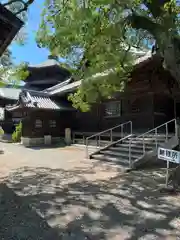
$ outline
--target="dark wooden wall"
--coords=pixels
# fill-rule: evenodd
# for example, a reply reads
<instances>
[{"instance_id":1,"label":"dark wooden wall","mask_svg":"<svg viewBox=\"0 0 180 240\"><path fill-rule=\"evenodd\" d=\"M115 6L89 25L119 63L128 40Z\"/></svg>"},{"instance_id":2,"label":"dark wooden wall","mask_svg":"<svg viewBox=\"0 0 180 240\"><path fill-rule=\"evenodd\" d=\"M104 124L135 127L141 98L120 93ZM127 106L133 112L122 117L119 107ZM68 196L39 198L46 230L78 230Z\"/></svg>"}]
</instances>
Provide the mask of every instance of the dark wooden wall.
<instances>
[{"instance_id":1,"label":"dark wooden wall","mask_svg":"<svg viewBox=\"0 0 180 240\"><path fill-rule=\"evenodd\" d=\"M67 112L51 110L42 110L30 111L29 109L28 116L23 119L23 131L22 133L23 137L44 137L44 135L50 135L53 137L57 137L62 136L63 133L64 135L65 128L70 127L71 127L72 112ZM40 128L36 128L35 125L36 119L38 119L42 121L42 127ZM50 127L50 120L55 120L56 122L56 127Z\"/></svg>"},{"instance_id":2,"label":"dark wooden wall","mask_svg":"<svg viewBox=\"0 0 180 240\"><path fill-rule=\"evenodd\" d=\"M105 105L107 100L100 104L96 104L89 113L83 113L79 111L76 114L76 120L75 118L76 125L74 129L77 131L96 132L107 129L125 122L131 120L133 123L133 129L139 131L145 131L153 128L165 122L174 118L174 101L173 97L171 90L175 87L175 83L170 74L163 69L161 62L158 58L154 60L150 60L144 63L132 73L132 78L128 85L123 93L116 93L114 98L107 101L121 101L121 116L115 117L107 117L105 114Z\"/></svg>"}]
</instances>

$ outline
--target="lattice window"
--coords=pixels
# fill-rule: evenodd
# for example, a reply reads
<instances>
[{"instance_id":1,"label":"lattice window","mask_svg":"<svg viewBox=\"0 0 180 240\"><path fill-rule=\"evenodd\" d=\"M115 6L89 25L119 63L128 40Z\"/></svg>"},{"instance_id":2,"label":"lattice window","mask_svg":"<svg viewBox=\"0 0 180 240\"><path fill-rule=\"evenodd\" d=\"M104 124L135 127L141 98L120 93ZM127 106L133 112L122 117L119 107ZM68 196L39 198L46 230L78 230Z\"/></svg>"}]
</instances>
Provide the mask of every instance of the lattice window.
<instances>
[{"instance_id":1,"label":"lattice window","mask_svg":"<svg viewBox=\"0 0 180 240\"><path fill-rule=\"evenodd\" d=\"M121 116L121 101L111 101L113 102L109 102L105 103L105 116L108 117L116 117Z\"/></svg>"},{"instance_id":2,"label":"lattice window","mask_svg":"<svg viewBox=\"0 0 180 240\"><path fill-rule=\"evenodd\" d=\"M42 120L38 119L36 119L35 124L35 128L42 128Z\"/></svg>"},{"instance_id":3,"label":"lattice window","mask_svg":"<svg viewBox=\"0 0 180 240\"><path fill-rule=\"evenodd\" d=\"M56 126L56 121L54 120L50 120L50 126L51 128L55 128Z\"/></svg>"}]
</instances>

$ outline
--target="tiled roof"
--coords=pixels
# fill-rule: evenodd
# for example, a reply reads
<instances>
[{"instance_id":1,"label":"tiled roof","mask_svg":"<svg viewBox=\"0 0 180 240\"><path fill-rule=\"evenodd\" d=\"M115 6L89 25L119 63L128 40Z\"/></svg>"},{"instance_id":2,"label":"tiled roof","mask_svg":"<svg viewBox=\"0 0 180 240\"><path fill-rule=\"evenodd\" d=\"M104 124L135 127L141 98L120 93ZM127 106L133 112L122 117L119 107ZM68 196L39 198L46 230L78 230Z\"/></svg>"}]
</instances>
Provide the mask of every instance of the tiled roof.
<instances>
[{"instance_id":1,"label":"tiled roof","mask_svg":"<svg viewBox=\"0 0 180 240\"><path fill-rule=\"evenodd\" d=\"M61 88L71 83L72 82L72 78L68 78L68 79L51 87L47 88L42 91L45 93L50 93L54 90Z\"/></svg>"},{"instance_id":2,"label":"tiled roof","mask_svg":"<svg viewBox=\"0 0 180 240\"><path fill-rule=\"evenodd\" d=\"M48 94L36 91L30 90L22 90L18 101L15 105L7 106L6 105L6 109L9 111L12 111L16 109L26 107L24 108L42 109L61 110L61 111L68 110L66 111L73 110L75 109L67 102L62 102L62 101L59 103L52 99L51 98Z\"/></svg>"},{"instance_id":3,"label":"tiled roof","mask_svg":"<svg viewBox=\"0 0 180 240\"><path fill-rule=\"evenodd\" d=\"M60 108L57 103L54 102L48 95L36 93L34 90L34 92L26 91L22 91L20 97L22 100L22 102L25 107L32 108L50 109L60 109Z\"/></svg>"},{"instance_id":4,"label":"tiled roof","mask_svg":"<svg viewBox=\"0 0 180 240\"><path fill-rule=\"evenodd\" d=\"M55 89L50 91L49 94L50 95L56 95L58 93L62 93L60 92L64 93L72 91L77 89L81 84L81 80L77 81L76 81L72 83L62 86L64 87L55 88Z\"/></svg>"}]
</instances>

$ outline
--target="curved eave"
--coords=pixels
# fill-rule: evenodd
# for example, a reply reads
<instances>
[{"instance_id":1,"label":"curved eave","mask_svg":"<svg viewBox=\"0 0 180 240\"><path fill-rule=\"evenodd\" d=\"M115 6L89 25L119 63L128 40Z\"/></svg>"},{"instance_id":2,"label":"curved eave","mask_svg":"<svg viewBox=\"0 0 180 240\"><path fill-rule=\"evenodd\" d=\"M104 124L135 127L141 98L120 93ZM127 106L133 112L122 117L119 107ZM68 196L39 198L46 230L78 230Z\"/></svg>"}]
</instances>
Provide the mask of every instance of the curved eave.
<instances>
[{"instance_id":1,"label":"curved eave","mask_svg":"<svg viewBox=\"0 0 180 240\"><path fill-rule=\"evenodd\" d=\"M20 105L10 106L8 107L7 105L5 109L10 112L11 112L18 109L22 108L23 107L19 104Z\"/></svg>"},{"instance_id":2,"label":"curved eave","mask_svg":"<svg viewBox=\"0 0 180 240\"><path fill-rule=\"evenodd\" d=\"M70 76L71 74L68 70L64 68L57 64L53 65L43 65L40 64L36 66L28 66L27 70L30 72L43 71L54 71L52 70L57 69L59 73L63 74L64 72L64 75L68 75Z\"/></svg>"}]
</instances>

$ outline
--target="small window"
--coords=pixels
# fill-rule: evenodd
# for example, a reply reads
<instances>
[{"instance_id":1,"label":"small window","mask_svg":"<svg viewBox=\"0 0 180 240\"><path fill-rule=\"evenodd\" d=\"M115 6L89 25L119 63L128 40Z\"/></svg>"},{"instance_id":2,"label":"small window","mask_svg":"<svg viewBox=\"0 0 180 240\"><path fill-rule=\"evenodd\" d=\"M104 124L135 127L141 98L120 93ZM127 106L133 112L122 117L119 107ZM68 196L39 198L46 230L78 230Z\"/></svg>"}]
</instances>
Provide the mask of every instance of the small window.
<instances>
[{"instance_id":1,"label":"small window","mask_svg":"<svg viewBox=\"0 0 180 240\"><path fill-rule=\"evenodd\" d=\"M56 126L56 121L54 120L50 120L50 126L51 128L55 128Z\"/></svg>"},{"instance_id":2,"label":"small window","mask_svg":"<svg viewBox=\"0 0 180 240\"><path fill-rule=\"evenodd\" d=\"M38 119L36 119L35 124L35 128L42 128L42 120Z\"/></svg>"},{"instance_id":3,"label":"small window","mask_svg":"<svg viewBox=\"0 0 180 240\"><path fill-rule=\"evenodd\" d=\"M113 101L115 102L111 101L113 102L107 102L105 105L105 116L108 117L116 117L121 116L121 101Z\"/></svg>"}]
</instances>

